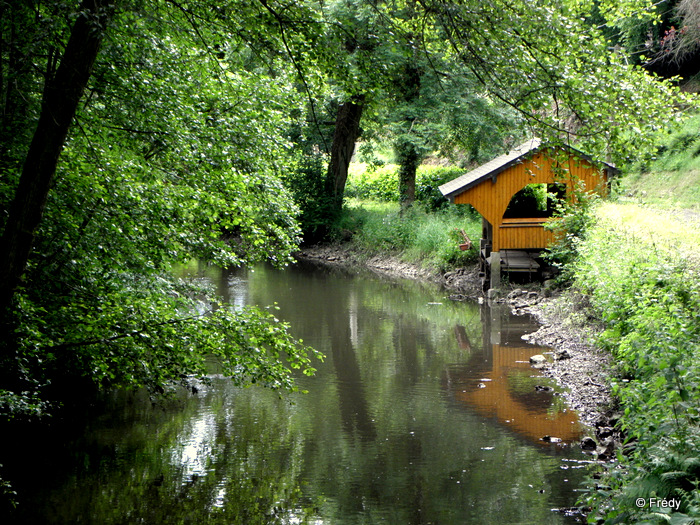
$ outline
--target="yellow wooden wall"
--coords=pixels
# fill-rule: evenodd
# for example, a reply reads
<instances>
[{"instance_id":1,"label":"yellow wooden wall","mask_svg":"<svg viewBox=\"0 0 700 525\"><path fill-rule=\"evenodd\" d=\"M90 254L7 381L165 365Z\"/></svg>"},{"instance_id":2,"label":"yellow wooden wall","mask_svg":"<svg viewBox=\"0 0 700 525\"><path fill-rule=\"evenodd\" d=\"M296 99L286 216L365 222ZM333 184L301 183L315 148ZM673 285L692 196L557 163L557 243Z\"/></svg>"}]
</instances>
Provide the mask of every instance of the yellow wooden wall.
<instances>
[{"instance_id":1,"label":"yellow wooden wall","mask_svg":"<svg viewBox=\"0 0 700 525\"><path fill-rule=\"evenodd\" d=\"M544 249L552 240L552 233L544 230L542 226L527 226L519 227L513 226L501 227L504 222L503 216L513 196L528 184L561 182L570 187L578 181L583 182L587 191L594 191L605 195L607 187L604 172L585 160L571 155L562 165L564 177L559 176L555 178L555 172L552 168L555 162L547 150L543 150L524 161L514 165L497 175L495 184L490 178L455 196L453 201L457 204L471 204L493 227L493 252L505 249Z\"/></svg>"}]
</instances>

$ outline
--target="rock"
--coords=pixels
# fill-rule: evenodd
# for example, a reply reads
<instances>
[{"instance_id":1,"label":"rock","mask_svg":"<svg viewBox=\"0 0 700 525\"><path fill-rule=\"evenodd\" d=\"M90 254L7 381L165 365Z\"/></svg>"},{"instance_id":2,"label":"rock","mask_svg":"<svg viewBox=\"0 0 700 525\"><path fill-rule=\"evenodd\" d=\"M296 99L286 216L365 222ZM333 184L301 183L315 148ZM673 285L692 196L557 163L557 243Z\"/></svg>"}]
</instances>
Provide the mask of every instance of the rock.
<instances>
[{"instance_id":1,"label":"rock","mask_svg":"<svg viewBox=\"0 0 700 525\"><path fill-rule=\"evenodd\" d=\"M553 388L548 386L538 385L537 385L534 387L535 391L542 392L548 392L553 391Z\"/></svg>"},{"instance_id":2,"label":"rock","mask_svg":"<svg viewBox=\"0 0 700 525\"><path fill-rule=\"evenodd\" d=\"M539 439L545 442L554 443L558 443L562 442L562 439L557 437L546 435Z\"/></svg>"},{"instance_id":3,"label":"rock","mask_svg":"<svg viewBox=\"0 0 700 525\"><path fill-rule=\"evenodd\" d=\"M545 364L547 360L546 359L543 355L539 354L535 355L534 355L529 358L530 363L534 365L541 365Z\"/></svg>"},{"instance_id":4,"label":"rock","mask_svg":"<svg viewBox=\"0 0 700 525\"><path fill-rule=\"evenodd\" d=\"M597 445L594 439L590 437L585 437L581 440L580 445L583 451L592 451L596 450L597 446Z\"/></svg>"},{"instance_id":5,"label":"rock","mask_svg":"<svg viewBox=\"0 0 700 525\"><path fill-rule=\"evenodd\" d=\"M554 355L554 359L558 361L560 360L569 359L571 358L571 354L565 349L560 349L556 351Z\"/></svg>"},{"instance_id":6,"label":"rock","mask_svg":"<svg viewBox=\"0 0 700 525\"><path fill-rule=\"evenodd\" d=\"M597 436L601 439L605 439L613 436L615 430L611 427L606 426L602 426L597 429Z\"/></svg>"},{"instance_id":7,"label":"rock","mask_svg":"<svg viewBox=\"0 0 700 525\"><path fill-rule=\"evenodd\" d=\"M611 442L606 445L602 445L597 447L595 451L599 461L604 461L610 459L614 456L614 442Z\"/></svg>"},{"instance_id":8,"label":"rock","mask_svg":"<svg viewBox=\"0 0 700 525\"><path fill-rule=\"evenodd\" d=\"M510 292L507 297L508 300L513 300L519 297L525 293L522 289L516 288L516 289Z\"/></svg>"}]
</instances>

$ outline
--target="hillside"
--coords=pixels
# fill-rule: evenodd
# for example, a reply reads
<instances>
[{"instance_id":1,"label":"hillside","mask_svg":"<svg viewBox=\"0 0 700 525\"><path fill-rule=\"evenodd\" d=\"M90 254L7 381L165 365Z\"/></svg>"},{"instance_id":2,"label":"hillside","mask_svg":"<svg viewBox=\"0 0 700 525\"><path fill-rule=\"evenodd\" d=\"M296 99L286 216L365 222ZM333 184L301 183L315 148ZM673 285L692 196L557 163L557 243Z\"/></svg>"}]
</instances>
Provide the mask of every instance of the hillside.
<instances>
[{"instance_id":1,"label":"hillside","mask_svg":"<svg viewBox=\"0 0 700 525\"><path fill-rule=\"evenodd\" d=\"M630 201L663 209L684 209L700 211L700 114L688 119L679 130L669 134L661 141L657 155L648 161L641 161L631 166L621 179L619 188L623 202Z\"/></svg>"}]
</instances>

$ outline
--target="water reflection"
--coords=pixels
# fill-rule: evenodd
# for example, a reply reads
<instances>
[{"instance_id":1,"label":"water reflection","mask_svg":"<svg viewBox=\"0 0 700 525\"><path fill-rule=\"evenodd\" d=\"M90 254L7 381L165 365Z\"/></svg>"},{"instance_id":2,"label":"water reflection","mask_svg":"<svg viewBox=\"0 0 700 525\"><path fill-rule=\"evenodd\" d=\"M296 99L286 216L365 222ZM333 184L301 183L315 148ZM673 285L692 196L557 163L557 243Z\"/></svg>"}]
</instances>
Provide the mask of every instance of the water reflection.
<instances>
[{"instance_id":1,"label":"water reflection","mask_svg":"<svg viewBox=\"0 0 700 525\"><path fill-rule=\"evenodd\" d=\"M482 307L482 318L484 327L482 348L473 354L467 362L449 366L445 373L446 388L457 402L473 409L484 416L493 418L506 428L544 447L553 442L566 446L580 439L581 431L577 416L554 391L553 382L541 376L529 363L529 358L544 349L524 343L521 336L532 331L532 326L528 319L512 315L508 307L495 305ZM455 327L458 341L464 341L464 335Z\"/></svg>"},{"instance_id":2,"label":"water reflection","mask_svg":"<svg viewBox=\"0 0 700 525\"><path fill-rule=\"evenodd\" d=\"M529 389L533 370L519 360L540 351L523 345L519 335L530 329L525 320L483 310L476 304L450 303L439 289L429 286L350 276L328 269L291 268L281 272L262 267L253 272L229 273L206 267L207 277L233 304L279 304L278 316L291 324L294 334L328 355L314 378L298 378L309 394L292 396L293 404L264 388L235 389L227 379L214 375L195 397L183 391L167 402L152 403L146 396L120 394L104 401L82 425L81 436L52 434L55 445L40 445L40 438L20 466L27 469L29 461L45 473L57 465L53 476L31 476L25 480L28 497L16 519L17 523L302 523L365 524L374 523L437 524L502 523L565 523L569 518L551 512L550 508L574 505L581 472L563 468L562 460L581 457L571 448L539 446L545 428L536 423L539 414L572 414L551 409L555 398ZM565 439L562 428L545 432Z\"/></svg>"}]
</instances>

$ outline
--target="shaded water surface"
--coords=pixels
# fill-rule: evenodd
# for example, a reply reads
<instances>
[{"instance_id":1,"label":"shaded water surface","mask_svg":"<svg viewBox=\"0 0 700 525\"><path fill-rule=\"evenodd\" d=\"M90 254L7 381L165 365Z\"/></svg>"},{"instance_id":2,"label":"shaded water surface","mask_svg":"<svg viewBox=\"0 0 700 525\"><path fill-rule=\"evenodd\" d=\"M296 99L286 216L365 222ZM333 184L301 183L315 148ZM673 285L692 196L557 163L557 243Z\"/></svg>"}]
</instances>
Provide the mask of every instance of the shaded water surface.
<instances>
[{"instance_id":1,"label":"shaded water surface","mask_svg":"<svg viewBox=\"0 0 700 525\"><path fill-rule=\"evenodd\" d=\"M519 336L534 329L528 320L473 304L451 303L439 289L410 282L393 282L366 276L348 276L331 269L296 267L281 272L262 267L253 272L229 273L207 268L206 275L233 304L279 305L278 317L291 323L293 334L327 354L315 377L298 379L308 393L284 397L260 388L238 389L217 374L195 396L184 390L168 401L151 402L145 394L113 393L71 424L18 443L12 470L20 465L26 477L16 483L21 495L16 523L272 523L373 524L566 523L572 520L550 509L574 505L583 475L580 449L568 445L580 438L577 420L556 395L537 387L549 384L526 363L529 356L544 350L523 343ZM556 445L540 440L545 434L564 440Z\"/></svg>"}]
</instances>

